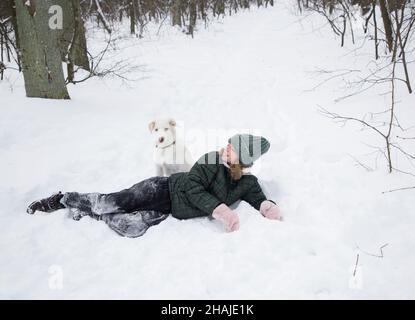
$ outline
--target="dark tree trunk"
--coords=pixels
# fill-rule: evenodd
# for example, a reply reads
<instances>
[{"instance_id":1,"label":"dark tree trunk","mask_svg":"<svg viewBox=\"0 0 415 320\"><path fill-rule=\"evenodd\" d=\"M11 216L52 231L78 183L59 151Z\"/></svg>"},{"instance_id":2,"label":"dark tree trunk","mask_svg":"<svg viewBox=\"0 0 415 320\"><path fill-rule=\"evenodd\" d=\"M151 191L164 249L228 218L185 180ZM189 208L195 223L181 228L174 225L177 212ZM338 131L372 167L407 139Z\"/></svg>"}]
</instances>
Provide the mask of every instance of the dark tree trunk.
<instances>
[{"instance_id":1,"label":"dark tree trunk","mask_svg":"<svg viewBox=\"0 0 415 320\"><path fill-rule=\"evenodd\" d=\"M173 0L172 5L170 10L171 18L172 25L174 26L176 25L181 27L182 25L182 19L181 4L181 0Z\"/></svg>"},{"instance_id":2,"label":"dark tree trunk","mask_svg":"<svg viewBox=\"0 0 415 320\"><path fill-rule=\"evenodd\" d=\"M391 21L386 2L386 0L379 0L380 7L384 28L386 39L389 51L392 52L393 48L393 39L392 26Z\"/></svg>"},{"instance_id":3,"label":"dark tree trunk","mask_svg":"<svg viewBox=\"0 0 415 320\"><path fill-rule=\"evenodd\" d=\"M189 25L188 32L193 38L194 30L196 25L197 15L197 11L196 0L190 0L189 5Z\"/></svg>"},{"instance_id":4,"label":"dark tree trunk","mask_svg":"<svg viewBox=\"0 0 415 320\"><path fill-rule=\"evenodd\" d=\"M80 0L69 0L72 4L73 33L73 37L70 46L68 56L68 82L72 82L74 79L74 66L78 66L85 70L90 71L90 68L88 55L86 37L85 32L84 23L81 16L80 5Z\"/></svg>"},{"instance_id":5,"label":"dark tree trunk","mask_svg":"<svg viewBox=\"0 0 415 320\"><path fill-rule=\"evenodd\" d=\"M136 32L136 0L130 0L129 4L130 20L130 30L131 34L135 34Z\"/></svg>"},{"instance_id":6,"label":"dark tree trunk","mask_svg":"<svg viewBox=\"0 0 415 320\"><path fill-rule=\"evenodd\" d=\"M49 15L48 11L52 3L50 0L35 1L31 0L16 0L16 13L21 56L25 83L26 95L29 97L33 97L57 99L69 99L69 95L66 86L62 66L62 61L56 34L49 29Z\"/></svg>"}]
</instances>

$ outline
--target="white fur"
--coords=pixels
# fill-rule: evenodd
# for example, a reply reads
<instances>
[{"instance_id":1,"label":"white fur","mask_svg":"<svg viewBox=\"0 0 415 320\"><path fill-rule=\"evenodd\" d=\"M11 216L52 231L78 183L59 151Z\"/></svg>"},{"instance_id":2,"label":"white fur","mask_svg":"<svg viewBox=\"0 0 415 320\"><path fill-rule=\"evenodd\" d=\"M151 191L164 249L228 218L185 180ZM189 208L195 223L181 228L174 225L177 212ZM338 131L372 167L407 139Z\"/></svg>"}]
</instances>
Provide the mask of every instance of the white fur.
<instances>
[{"instance_id":1,"label":"white fur","mask_svg":"<svg viewBox=\"0 0 415 320\"><path fill-rule=\"evenodd\" d=\"M177 138L176 131L176 123L174 119L157 119L149 123L149 129L154 139L154 159L156 166L156 174L159 176L169 176L174 173L181 172L188 172L191 168L194 162L189 151L182 140Z\"/></svg>"}]
</instances>

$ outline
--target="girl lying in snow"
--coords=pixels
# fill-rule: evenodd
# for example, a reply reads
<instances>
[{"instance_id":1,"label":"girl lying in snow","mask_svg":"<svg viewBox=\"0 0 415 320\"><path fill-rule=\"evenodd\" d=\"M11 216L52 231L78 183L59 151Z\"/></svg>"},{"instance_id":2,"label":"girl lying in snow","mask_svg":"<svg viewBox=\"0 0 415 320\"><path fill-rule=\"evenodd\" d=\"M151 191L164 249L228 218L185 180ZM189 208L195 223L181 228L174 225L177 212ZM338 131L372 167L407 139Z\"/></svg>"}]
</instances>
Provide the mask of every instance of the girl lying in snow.
<instances>
[{"instance_id":1,"label":"girl lying in snow","mask_svg":"<svg viewBox=\"0 0 415 320\"><path fill-rule=\"evenodd\" d=\"M227 147L219 152L215 151L206 154L197 161L189 172L177 173L167 177L153 177L140 182L125 190L109 194L68 192L63 194L60 192L47 198L36 201L30 204L27 210L28 214L33 214L37 211L50 212L65 208L69 208L74 213L74 219L78 220L86 215L105 222L120 235L128 237L137 237L143 235L151 225L155 225L167 218L169 214L178 219L186 219L198 217L209 216L222 222L226 232L232 232L239 229L239 218L228 206L239 200L243 200L247 202L260 212L263 216L269 219L281 220L281 216L278 206L271 200L267 200L255 176L251 174L244 173L243 169L252 166L254 161L269 150L270 144L264 137L254 136L246 134L240 134L229 138Z\"/></svg>"}]
</instances>

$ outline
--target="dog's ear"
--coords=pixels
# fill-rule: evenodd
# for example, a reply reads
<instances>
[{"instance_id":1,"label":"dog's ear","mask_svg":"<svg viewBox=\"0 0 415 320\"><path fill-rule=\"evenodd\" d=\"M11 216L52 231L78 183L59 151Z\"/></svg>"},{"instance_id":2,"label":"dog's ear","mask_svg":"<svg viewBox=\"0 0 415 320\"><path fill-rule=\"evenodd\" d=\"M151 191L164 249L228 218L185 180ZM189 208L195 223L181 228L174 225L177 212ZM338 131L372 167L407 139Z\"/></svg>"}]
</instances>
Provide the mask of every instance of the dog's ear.
<instances>
[{"instance_id":1,"label":"dog's ear","mask_svg":"<svg viewBox=\"0 0 415 320\"><path fill-rule=\"evenodd\" d=\"M151 133L153 131L156 123L154 122L156 121L153 121L149 123L148 127Z\"/></svg>"},{"instance_id":2,"label":"dog's ear","mask_svg":"<svg viewBox=\"0 0 415 320\"><path fill-rule=\"evenodd\" d=\"M176 125L176 121L174 119L170 119L169 121L169 125L173 127L177 126Z\"/></svg>"}]
</instances>

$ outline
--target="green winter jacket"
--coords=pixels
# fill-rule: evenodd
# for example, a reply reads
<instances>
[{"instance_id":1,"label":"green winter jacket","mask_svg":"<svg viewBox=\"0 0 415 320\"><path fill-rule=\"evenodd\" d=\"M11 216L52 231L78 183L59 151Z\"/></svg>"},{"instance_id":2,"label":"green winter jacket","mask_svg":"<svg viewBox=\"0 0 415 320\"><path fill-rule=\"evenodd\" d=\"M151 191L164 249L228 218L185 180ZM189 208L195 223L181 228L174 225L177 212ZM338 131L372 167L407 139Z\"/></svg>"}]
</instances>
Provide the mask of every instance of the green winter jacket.
<instances>
[{"instance_id":1,"label":"green winter jacket","mask_svg":"<svg viewBox=\"0 0 415 320\"><path fill-rule=\"evenodd\" d=\"M210 216L215 208L222 203L229 206L239 200L243 200L247 202L256 209L259 210L261 203L266 199L256 177L250 174L242 176L241 180L235 181L232 180L218 152L214 151L206 154L197 161L189 172L179 173L174 174L169 177L169 186L172 216L179 219L186 219L205 216Z\"/></svg>"}]
</instances>

